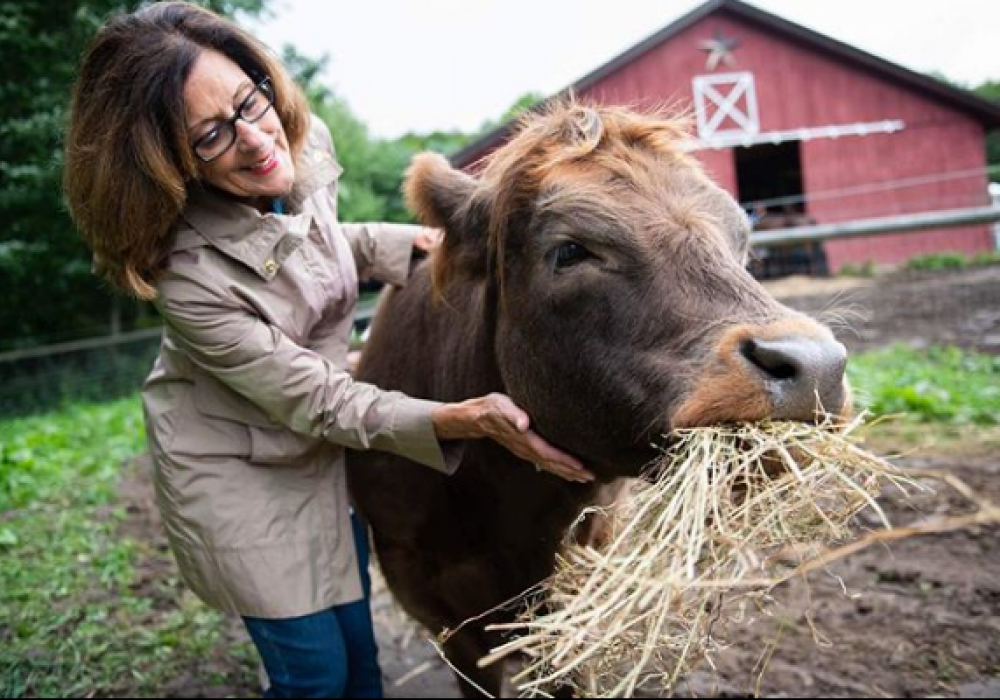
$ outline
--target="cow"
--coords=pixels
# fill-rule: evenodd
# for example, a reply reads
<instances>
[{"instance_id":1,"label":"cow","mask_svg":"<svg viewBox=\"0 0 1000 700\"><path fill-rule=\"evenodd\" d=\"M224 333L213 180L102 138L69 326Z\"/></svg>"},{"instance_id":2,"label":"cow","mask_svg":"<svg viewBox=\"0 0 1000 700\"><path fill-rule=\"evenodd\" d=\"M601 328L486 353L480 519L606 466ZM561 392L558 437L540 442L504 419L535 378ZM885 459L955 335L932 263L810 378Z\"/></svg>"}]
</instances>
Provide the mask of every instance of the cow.
<instances>
[{"instance_id":1,"label":"cow","mask_svg":"<svg viewBox=\"0 0 1000 700\"><path fill-rule=\"evenodd\" d=\"M514 136L475 177L455 169L441 155L421 154L414 159L404 185L409 206L425 224L446 230L443 243L404 288L391 290L381 302L356 378L417 397L454 403L493 392L506 393L531 416L534 428L551 443L578 457L598 478L593 484L572 483L538 470L488 440L467 443L458 472L449 477L386 453L354 453L349 457L348 480L356 506L372 528L374 548L389 587L405 609L431 631L457 630L443 647L466 696L501 692L502 666L477 667L477 661L502 640L484 629L488 623L510 621L514 611L502 605L549 575L564 535L585 508L606 496L621 478L640 476L674 428L768 419L815 420L820 412L842 413L850 400L845 377L846 350L825 326L776 302L747 271L749 224L745 213L729 194L713 183L689 152L686 122L674 116L583 104L570 98L524 118Z\"/></svg>"}]
</instances>

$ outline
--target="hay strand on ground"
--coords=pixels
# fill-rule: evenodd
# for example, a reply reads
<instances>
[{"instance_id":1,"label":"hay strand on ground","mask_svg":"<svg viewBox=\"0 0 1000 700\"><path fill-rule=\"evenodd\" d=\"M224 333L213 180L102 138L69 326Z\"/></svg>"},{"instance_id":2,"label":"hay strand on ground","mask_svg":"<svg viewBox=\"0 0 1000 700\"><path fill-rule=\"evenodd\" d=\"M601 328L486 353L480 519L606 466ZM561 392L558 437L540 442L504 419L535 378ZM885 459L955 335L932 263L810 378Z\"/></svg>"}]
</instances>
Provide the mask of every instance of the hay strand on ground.
<instances>
[{"instance_id":1,"label":"hay strand on ground","mask_svg":"<svg viewBox=\"0 0 1000 700\"><path fill-rule=\"evenodd\" d=\"M572 531L552 577L524 597L524 612L514 624L489 627L519 635L480 661L484 667L517 652L527 660L511 681L523 696L538 696L557 686L590 697L629 697L646 684L661 690L671 690L682 675L710 656L720 642L714 634L728 623L736 623L748 605L765 608L776 585L821 567L873 543L1000 520L996 507L976 500L979 510L970 516L942 519L922 526L894 529L875 499L886 486L909 493L928 489L919 479L935 474L903 472L857 446L852 435L861 423L861 418L846 426L775 422L764 424L682 430L671 435L672 445L642 481L638 479L614 506L596 512L609 526L608 545L599 549L572 544ZM870 508L884 529L852 541L851 520L863 509ZM963 487L954 477L942 477L961 492ZM965 487L964 495L975 502L975 495Z\"/></svg>"}]
</instances>

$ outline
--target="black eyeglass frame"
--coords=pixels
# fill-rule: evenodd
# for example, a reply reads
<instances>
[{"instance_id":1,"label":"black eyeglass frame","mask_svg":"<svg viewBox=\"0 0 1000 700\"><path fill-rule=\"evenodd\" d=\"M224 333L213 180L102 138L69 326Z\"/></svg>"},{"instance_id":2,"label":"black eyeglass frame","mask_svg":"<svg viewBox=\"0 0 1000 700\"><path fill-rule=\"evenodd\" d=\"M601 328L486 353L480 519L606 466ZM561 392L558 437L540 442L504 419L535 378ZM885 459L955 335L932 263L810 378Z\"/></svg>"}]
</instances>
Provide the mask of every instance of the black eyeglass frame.
<instances>
[{"instance_id":1,"label":"black eyeglass frame","mask_svg":"<svg viewBox=\"0 0 1000 700\"><path fill-rule=\"evenodd\" d=\"M220 124L198 139L192 144L192 148L197 158L204 163L209 163L219 158L231 149L238 137L236 127L236 122L242 120L249 124L255 123L261 120L274 105L274 93L268 76L258 82L237 108L233 117ZM227 128L231 136L230 141L219 153L207 158L201 155L198 151L200 145L218 131ZM248 119L243 114L249 102L258 93L266 99L267 105L256 118Z\"/></svg>"}]
</instances>

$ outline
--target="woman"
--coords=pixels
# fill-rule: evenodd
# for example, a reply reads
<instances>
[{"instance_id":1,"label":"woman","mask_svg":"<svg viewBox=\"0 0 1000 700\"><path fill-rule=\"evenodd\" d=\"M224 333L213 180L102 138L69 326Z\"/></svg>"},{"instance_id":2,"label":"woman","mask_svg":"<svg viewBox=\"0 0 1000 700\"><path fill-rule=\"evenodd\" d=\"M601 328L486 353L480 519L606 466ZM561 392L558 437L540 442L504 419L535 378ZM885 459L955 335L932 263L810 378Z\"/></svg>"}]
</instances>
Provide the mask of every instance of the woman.
<instances>
[{"instance_id":1,"label":"woman","mask_svg":"<svg viewBox=\"0 0 1000 700\"><path fill-rule=\"evenodd\" d=\"M280 64L254 39L224 19L188 3L162 3L111 20L99 33L83 60L75 92L68 140L65 188L70 209L102 275L121 291L154 302L166 324L161 352L143 391L146 426L154 464L156 494L169 540L186 583L210 605L242 616L269 675L271 697L379 696L381 686L366 590L366 532L351 516L344 478L344 448L386 450L447 474L455 471L463 439L492 438L519 456L570 480L592 479L577 461L547 444L529 428L529 418L504 395L492 395L450 405L424 401L352 381L345 364L359 277L405 284L413 248L431 249L440 233L415 226L337 223L338 166L328 130L310 115L303 97Z\"/></svg>"}]
</instances>

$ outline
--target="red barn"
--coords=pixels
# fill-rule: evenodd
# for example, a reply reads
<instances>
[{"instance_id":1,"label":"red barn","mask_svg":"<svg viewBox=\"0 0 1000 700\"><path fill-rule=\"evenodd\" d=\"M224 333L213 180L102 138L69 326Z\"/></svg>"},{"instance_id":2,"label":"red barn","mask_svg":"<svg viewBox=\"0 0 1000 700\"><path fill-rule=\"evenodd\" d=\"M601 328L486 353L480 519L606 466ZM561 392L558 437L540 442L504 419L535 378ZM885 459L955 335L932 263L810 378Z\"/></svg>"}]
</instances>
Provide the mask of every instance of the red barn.
<instances>
[{"instance_id":1,"label":"red barn","mask_svg":"<svg viewBox=\"0 0 1000 700\"><path fill-rule=\"evenodd\" d=\"M716 179L756 216L763 216L761 228L807 223L833 223L910 213L978 207L989 205L985 136L1000 125L1000 106L970 93L893 64L737 0L711 0L567 88L581 98L602 103L650 106L666 103L689 107L695 116L698 137L690 146ZM917 255L938 252L974 253L994 250L994 240L988 224L825 242L828 265L834 272L849 263L895 264ZM471 144L451 159L458 167L470 167L507 139L509 123Z\"/></svg>"}]
</instances>

